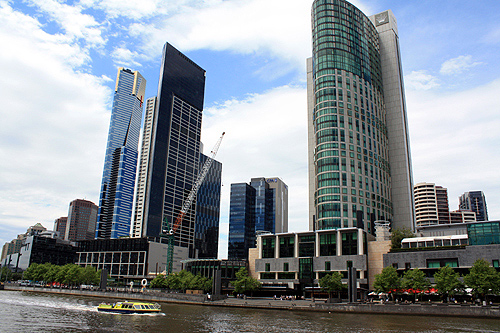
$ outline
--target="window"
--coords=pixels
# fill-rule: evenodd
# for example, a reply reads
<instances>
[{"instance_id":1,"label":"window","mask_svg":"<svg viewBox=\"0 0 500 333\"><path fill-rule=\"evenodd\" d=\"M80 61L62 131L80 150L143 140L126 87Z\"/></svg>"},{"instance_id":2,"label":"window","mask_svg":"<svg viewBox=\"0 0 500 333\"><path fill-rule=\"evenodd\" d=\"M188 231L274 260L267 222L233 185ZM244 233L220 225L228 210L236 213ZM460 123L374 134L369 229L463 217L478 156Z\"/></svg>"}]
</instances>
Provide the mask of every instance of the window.
<instances>
[{"instance_id":1,"label":"window","mask_svg":"<svg viewBox=\"0 0 500 333\"><path fill-rule=\"evenodd\" d=\"M398 269L398 263L392 263L392 267L396 269Z\"/></svg>"},{"instance_id":2,"label":"window","mask_svg":"<svg viewBox=\"0 0 500 333\"><path fill-rule=\"evenodd\" d=\"M407 270L411 269L411 263L407 263L409 262L405 263L405 269Z\"/></svg>"},{"instance_id":3,"label":"window","mask_svg":"<svg viewBox=\"0 0 500 333\"><path fill-rule=\"evenodd\" d=\"M289 263L287 262L286 261L283 265L283 270L284 272L288 272L289 270Z\"/></svg>"},{"instance_id":4,"label":"window","mask_svg":"<svg viewBox=\"0 0 500 333\"><path fill-rule=\"evenodd\" d=\"M286 237L280 237L279 242L280 242L279 253L279 257L281 258L285 258L294 257L294 244L295 238L292 236Z\"/></svg>"},{"instance_id":5,"label":"window","mask_svg":"<svg viewBox=\"0 0 500 333\"><path fill-rule=\"evenodd\" d=\"M498 268L500 267L499 262L499 260L492 260L492 265L494 268Z\"/></svg>"},{"instance_id":6,"label":"window","mask_svg":"<svg viewBox=\"0 0 500 333\"><path fill-rule=\"evenodd\" d=\"M356 255L358 254L357 233L356 231L352 232L348 232L342 233L342 255Z\"/></svg>"},{"instance_id":7,"label":"window","mask_svg":"<svg viewBox=\"0 0 500 333\"><path fill-rule=\"evenodd\" d=\"M332 234L321 234L319 235L320 241L320 256L335 256L336 254L336 234L334 233Z\"/></svg>"},{"instance_id":8,"label":"window","mask_svg":"<svg viewBox=\"0 0 500 333\"><path fill-rule=\"evenodd\" d=\"M270 263L266 263L265 266L265 271L268 272L270 271Z\"/></svg>"},{"instance_id":9,"label":"window","mask_svg":"<svg viewBox=\"0 0 500 333\"><path fill-rule=\"evenodd\" d=\"M262 241L263 245L262 246L262 258L274 258L275 256L274 252L275 250L275 239L274 237L272 238L263 238Z\"/></svg>"},{"instance_id":10,"label":"window","mask_svg":"<svg viewBox=\"0 0 500 333\"><path fill-rule=\"evenodd\" d=\"M325 271L330 271L331 269L331 263L332 262L328 261L326 262L325 263Z\"/></svg>"}]
</instances>

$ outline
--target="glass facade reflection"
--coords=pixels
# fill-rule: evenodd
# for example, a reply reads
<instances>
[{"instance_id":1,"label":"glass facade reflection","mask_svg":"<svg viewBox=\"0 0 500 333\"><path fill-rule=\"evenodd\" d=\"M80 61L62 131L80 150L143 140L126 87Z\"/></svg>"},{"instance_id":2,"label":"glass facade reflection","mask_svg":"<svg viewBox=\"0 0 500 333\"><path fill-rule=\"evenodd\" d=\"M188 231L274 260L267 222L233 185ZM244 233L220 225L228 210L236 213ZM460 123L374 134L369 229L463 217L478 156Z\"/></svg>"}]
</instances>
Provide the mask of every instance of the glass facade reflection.
<instances>
[{"instance_id":1,"label":"glass facade reflection","mask_svg":"<svg viewBox=\"0 0 500 333\"><path fill-rule=\"evenodd\" d=\"M484 223L476 223L467 225L467 229L468 239L469 245L479 245L500 244L500 222L486 222Z\"/></svg>"}]
</instances>

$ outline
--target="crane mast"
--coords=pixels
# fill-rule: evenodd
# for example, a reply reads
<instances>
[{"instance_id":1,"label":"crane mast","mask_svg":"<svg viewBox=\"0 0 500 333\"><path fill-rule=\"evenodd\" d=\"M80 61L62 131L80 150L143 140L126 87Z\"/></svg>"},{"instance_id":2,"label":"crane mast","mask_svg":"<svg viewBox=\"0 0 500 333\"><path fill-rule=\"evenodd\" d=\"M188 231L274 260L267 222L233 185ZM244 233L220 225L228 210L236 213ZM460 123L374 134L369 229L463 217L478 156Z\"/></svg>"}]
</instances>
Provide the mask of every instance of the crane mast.
<instances>
[{"instance_id":1,"label":"crane mast","mask_svg":"<svg viewBox=\"0 0 500 333\"><path fill-rule=\"evenodd\" d=\"M167 260L167 275L171 274L173 269L173 261L174 239L175 234L181 224L184 217L191 206L200 186L203 182L211 166L220 146L222 140L225 134L224 131L211 151L208 159L205 162L188 196L184 202L180 211L172 226L171 224L165 216L162 227L162 232L159 237L168 237ZM164 232L168 230L168 234Z\"/></svg>"}]
</instances>

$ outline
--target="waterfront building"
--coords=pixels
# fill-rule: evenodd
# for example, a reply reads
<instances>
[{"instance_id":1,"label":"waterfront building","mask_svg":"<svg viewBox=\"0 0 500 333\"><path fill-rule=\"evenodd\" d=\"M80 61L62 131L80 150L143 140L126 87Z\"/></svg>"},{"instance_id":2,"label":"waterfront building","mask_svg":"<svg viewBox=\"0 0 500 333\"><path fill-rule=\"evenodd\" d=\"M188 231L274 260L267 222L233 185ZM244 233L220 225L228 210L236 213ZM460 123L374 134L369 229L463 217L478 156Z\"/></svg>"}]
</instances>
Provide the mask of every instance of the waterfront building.
<instances>
[{"instance_id":1,"label":"waterfront building","mask_svg":"<svg viewBox=\"0 0 500 333\"><path fill-rule=\"evenodd\" d=\"M80 199L76 199L70 202L67 220L67 224L65 230L64 239L73 242L85 240L91 240L95 238L95 233L97 218L98 207L91 201Z\"/></svg>"},{"instance_id":2,"label":"waterfront building","mask_svg":"<svg viewBox=\"0 0 500 333\"><path fill-rule=\"evenodd\" d=\"M194 236L195 258L206 259L216 259L218 255L219 224L220 214L221 181L222 171L222 164L214 159L209 170L198 190L196 204L196 218ZM199 169L201 170L203 165L209 157L200 153L200 162Z\"/></svg>"},{"instance_id":3,"label":"waterfront building","mask_svg":"<svg viewBox=\"0 0 500 333\"><path fill-rule=\"evenodd\" d=\"M484 193L481 191L469 191L471 192L466 192L459 197L459 208L462 210L469 210L476 213L476 221L488 221L488 217L486 201Z\"/></svg>"},{"instance_id":4,"label":"waterfront building","mask_svg":"<svg viewBox=\"0 0 500 333\"><path fill-rule=\"evenodd\" d=\"M58 234L60 238L64 238L65 237L67 224L68 217L60 217L54 221L54 225L53 230L58 233ZM95 225L94 224L94 228L95 229ZM95 231L94 229L94 233L95 233Z\"/></svg>"},{"instance_id":5,"label":"waterfront building","mask_svg":"<svg viewBox=\"0 0 500 333\"><path fill-rule=\"evenodd\" d=\"M144 213L145 197L148 177L148 173L150 158L151 141L153 137L153 124L156 106L156 97L151 97L146 100L145 115L144 120L142 142L137 177L137 182L135 198L135 205L133 221L133 228L131 234L132 237L142 237L142 229Z\"/></svg>"},{"instance_id":6,"label":"waterfront building","mask_svg":"<svg viewBox=\"0 0 500 333\"><path fill-rule=\"evenodd\" d=\"M285 183L277 177L269 178L252 178L250 184L244 183L237 183L231 184L230 209L229 225L228 256L229 259L248 259L248 249L255 247L256 236L260 233L282 233L288 231L288 189Z\"/></svg>"},{"instance_id":7,"label":"waterfront building","mask_svg":"<svg viewBox=\"0 0 500 333\"><path fill-rule=\"evenodd\" d=\"M83 267L90 266L100 269L107 269L111 278L117 279L123 282L133 279L141 279L150 276L154 276L166 270L166 261L167 245L149 241L145 238L122 238L120 239L112 239L84 241L78 243L79 247L76 256L76 264ZM182 268L181 260L187 259L187 248L174 247L174 264L173 271L178 273Z\"/></svg>"},{"instance_id":8,"label":"waterfront building","mask_svg":"<svg viewBox=\"0 0 500 333\"><path fill-rule=\"evenodd\" d=\"M134 237L145 237L152 241L160 242L163 221L165 217L169 223L173 223L178 215L184 201L191 190L198 174L199 167L200 139L205 81L205 71L191 60L167 42L163 50L163 54L158 91L151 129L151 138L148 149L147 177L143 195L142 211L137 210L134 223ZM182 224L175 234L175 245L189 249L189 255L194 256L194 245L196 201L184 217Z\"/></svg>"},{"instance_id":9,"label":"waterfront building","mask_svg":"<svg viewBox=\"0 0 500 333\"><path fill-rule=\"evenodd\" d=\"M26 233L18 235L16 239L15 239L10 242L5 243L3 247L2 246L2 251L0 260L4 259L9 255L19 253L27 237L37 235L42 233L47 230L42 224L36 223L35 225L31 226L27 229Z\"/></svg>"},{"instance_id":10,"label":"waterfront building","mask_svg":"<svg viewBox=\"0 0 500 333\"><path fill-rule=\"evenodd\" d=\"M315 0L312 6L312 27L313 57L307 60L308 130L309 198L309 227L310 231L352 227L357 227L373 233L375 220L390 220L392 228L408 227L414 229L413 187L407 118L397 23L391 10L368 17L349 2L341 0Z\"/></svg>"},{"instance_id":11,"label":"waterfront building","mask_svg":"<svg viewBox=\"0 0 500 333\"><path fill-rule=\"evenodd\" d=\"M349 267L355 267L358 287L368 291L368 275L367 234L363 229L355 228L339 228L334 230L325 230L310 232L257 235L257 249L251 249L249 255L252 259L249 262L251 273L263 283L263 290L275 291L281 289L280 294L290 294L301 295L306 291L306 287L319 290L318 285L318 280L326 275L336 271L342 274L344 284L347 280Z\"/></svg>"},{"instance_id":12,"label":"waterfront building","mask_svg":"<svg viewBox=\"0 0 500 333\"><path fill-rule=\"evenodd\" d=\"M45 231L27 236L22 245L18 253L10 254L2 261L2 267L9 267L12 271L21 272L25 270L33 263L41 264L48 263L61 266L75 262L75 256L77 248L73 243L57 238L56 232L50 231Z\"/></svg>"},{"instance_id":13,"label":"waterfront building","mask_svg":"<svg viewBox=\"0 0 500 333\"><path fill-rule=\"evenodd\" d=\"M131 219L136 173L138 150L138 143L140 131L146 81L139 72L119 67L117 77L106 151L99 203L97 226L94 236L99 239L117 238L130 235L131 227Z\"/></svg>"},{"instance_id":14,"label":"waterfront building","mask_svg":"<svg viewBox=\"0 0 500 333\"><path fill-rule=\"evenodd\" d=\"M384 255L384 267L391 266L395 267L400 274L409 269L417 268L425 272L426 276L430 278L432 283L434 273L441 267L448 265L458 272L463 275L467 274L476 260L483 259L487 261L498 270L500 267L500 221L490 221L488 222L481 222L465 223L452 228L457 230L466 231L466 233L458 232L456 234L435 236L408 238L403 239L401 245L402 249L396 252L390 252ZM428 228L440 228L444 230L444 224Z\"/></svg>"}]
</instances>

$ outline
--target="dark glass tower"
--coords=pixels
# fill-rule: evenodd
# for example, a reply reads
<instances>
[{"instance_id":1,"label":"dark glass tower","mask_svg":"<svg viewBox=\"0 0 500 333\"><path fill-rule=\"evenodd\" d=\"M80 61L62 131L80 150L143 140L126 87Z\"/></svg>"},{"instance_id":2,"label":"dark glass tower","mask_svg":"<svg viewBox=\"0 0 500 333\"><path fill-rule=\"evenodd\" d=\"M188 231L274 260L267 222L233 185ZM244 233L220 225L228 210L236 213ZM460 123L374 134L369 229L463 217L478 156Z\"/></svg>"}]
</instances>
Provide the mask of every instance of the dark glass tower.
<instances>
[{"instance_id":1,"label":"dark glass tower","mask_svg":"<svg viewBox=\"0 0 500 333\"><path fill-rule=\"evenodd\" d=\"M195 233L195 244L196 258L209 259L214 259L218 257L219 220L220 216L221 177L222 171L222 164L214 160L203 182L200 186L197 195ZM208 157L204 154L200 154L200 170Z\"/></svg>"},{"instance_id":2,"label":"dark glass tower","mask_svg":"<svg viewBox=\"0 0 500 333\"><path fill-rule=\"evenodd\" d=\"M119 238L130 235L131 219L138 151L138 144L141 122L146 81L139 72L119 67L116 83L115 92L108 137L99 204L98 218L95 233L96 238L101 239Z\"/></svg>"},{"instance_id":3,"label":"dark glass tower","mask_svg":"<svg viewBox=\"0 0 500 333\"><path fill-rule=\"evenodd\" d=\"M373 233L375 220L391 221L392 228L408 227L414 229L414 214L412 175L403 81L396 20L390 10L368 17L346 0L315 0L312 6L312 27L313 57L307 61L308 83L308 125L310 230L320 230L347 227L358 227Z\"/></svg>"},{"instance_id":4,"label":"dark glass tower","mask_svg":"<svg viewBox=\"0 0 500 333\"><path fill-rule=\"evenodd\" d=\"M242 183L231 184L230 207L229 227L228 256L229 259L248 259L248 249L256 247L256 235L263 232L280 233L288 231L288 189L285 183L279 178L262 178L252 178L250 184Z\"/></svg>"},{"instance_id":5,"label":"dark glass tower","mask_svg":"<svg viewBox=\"0 0 500 333\"><path fill-rule=\"evenodd\" d=\"M184 201L191 189L198 173L199 165L200 137L204 96L205 78L205 71L167 42L164 47L155 112L153 118L151 143L149 149L149 163L147 167L147 180L144 192L144 203L142 221L141 236L157 241L161 232L162 220L166 217L171 224L178 215ZM189 248L190 256L194 254L195 209L196 201L187 213L180 228L176 232L175 242L177 246Z\"/></svg>"},{"instance_id":6,"label":"dark glass tower","mask_svg":"<svg viewBox=\"0 0 500 333\"><path fill-rule=\"evenodd\" d=\"M476 221L488 221L488 217L486 201L484 193L481 191L469 191L471 192L466 192L459 197L459 208L462 210L468 210L472 211L476 213Z\"/></svg>"}]
</instances>

